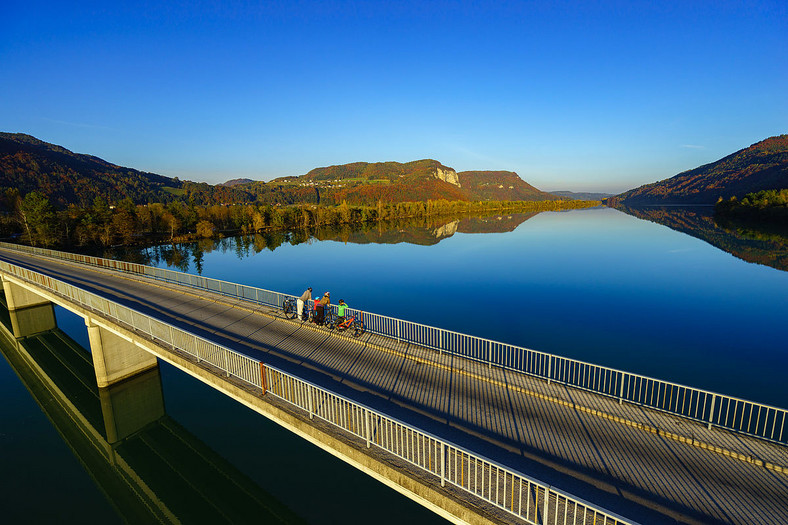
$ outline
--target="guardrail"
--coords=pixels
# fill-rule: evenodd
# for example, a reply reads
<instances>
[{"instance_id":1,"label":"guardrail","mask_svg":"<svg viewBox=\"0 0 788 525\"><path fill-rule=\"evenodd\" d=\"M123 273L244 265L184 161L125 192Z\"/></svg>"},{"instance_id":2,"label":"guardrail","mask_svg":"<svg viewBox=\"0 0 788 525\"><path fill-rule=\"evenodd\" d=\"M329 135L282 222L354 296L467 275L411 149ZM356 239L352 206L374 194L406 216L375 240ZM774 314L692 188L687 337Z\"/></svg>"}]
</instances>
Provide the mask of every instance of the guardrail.
<instances>
[{"instance_id":1,"label":"guardrail","mask_svg":"<svg viewBox=\"0 0 788 525\"><path fill-rule=\"evenodd\" d=\"M434 476L434 480L444 487L447 483L484 500L498 508L529 523L540 525L554 524L613 525L634 523L530 477L515 471L403 422L259 361L70 284L5 261L0 261L0 271L43 289L121 326L132 330L167 348L188 354L198 362L207 362L225 374L260 389L263 395L273 395L307 412L310 419L317 417L354 436L369 448L375 446Z\"/></svg>"},{"instance_id":2,"label":"guardrail","mask_svg":"<svg viewBox=\"0 0 788 525\"><path fill-rule=\"evenodd\" d=\"M372 333L503 368L613 398L619 401L646 407L704 423L709 427L716 426L781 444L788 444L788 410L606 367L452 331L372 313L363 312L365 329ZM276 308L290 295L249 286L139 264L7 243L0 243L1 247L149 277L233 297ZM358 310L347 308L350 315L358 314Z\"/></svg>"}]
</instances>

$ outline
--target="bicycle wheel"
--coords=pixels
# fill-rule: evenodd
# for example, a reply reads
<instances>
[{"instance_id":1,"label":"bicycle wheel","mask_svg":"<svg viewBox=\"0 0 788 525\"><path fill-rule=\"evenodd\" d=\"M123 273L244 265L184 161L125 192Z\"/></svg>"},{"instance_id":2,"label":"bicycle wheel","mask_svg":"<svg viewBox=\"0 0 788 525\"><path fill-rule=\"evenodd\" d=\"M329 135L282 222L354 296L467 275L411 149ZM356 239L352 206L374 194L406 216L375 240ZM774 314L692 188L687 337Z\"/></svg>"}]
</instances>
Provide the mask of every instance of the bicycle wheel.
<instances>
[{"instance_id":1,"label":"bicycle wheel","mask_svg":"<svg viewBox=\"0 0 788 525\"><path fill-rule=\"evenodd\" d=\"M353 325L354 329L353 337L357 337L361 335L365 332L365 327L363 321L356 320Z\"/></svg>"}]
</instances>

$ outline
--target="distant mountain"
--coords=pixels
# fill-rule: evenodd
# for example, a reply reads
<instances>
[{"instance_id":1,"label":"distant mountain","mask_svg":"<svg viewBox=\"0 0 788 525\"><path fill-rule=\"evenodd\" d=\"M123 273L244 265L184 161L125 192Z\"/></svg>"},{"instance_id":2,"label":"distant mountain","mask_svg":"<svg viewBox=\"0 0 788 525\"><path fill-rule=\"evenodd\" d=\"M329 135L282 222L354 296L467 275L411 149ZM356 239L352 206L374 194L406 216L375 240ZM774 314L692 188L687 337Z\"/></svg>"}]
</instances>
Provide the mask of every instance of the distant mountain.
<instances>
[{"instance_id":1,"label":"distant mountain","mask_svg":"<svg viewBox=\"0 0 788 525\"><path fill-rule=\"evenodd\" d=\"M748 193L766 190L788 188L788 135L780 135L759 142L715 162L687 171L665 180L642 186L613 197L609 204L621 203L628 206L663 204L714 204L719 198L728 199L733 196L740 198Z\"/></svg>"},{"instance_id":2,"label":"distant mountain","mask_svg":"<svg viewBox=\"0 0 788 525\"><path fill-rule=\"evenodd\" d=\"M254 182L252 179L244 178L237 178L239 179L235 179L229 180L223 183L218 184L218 186L220 186L231 187L249 183Z\"/></svg>"},{"instance_id":3,"label":"distant mountain","mask_svg":"<svg viewBox=\"0 0 788 525\"><path fill-rule=\"evenodd\" d=\"M548 193L550 193L565 199L586 200L600 200L605 199L614 195L610 193L586 192L558 191L552 191Z\"/></svg>"},{"instance_id":4,"label":"distant mountain","mask_svg":"<svg viewBox=\"0 0 788 525\"><path fill-rule=\"evenodd\" d=\"M242 187L257 194L264 202L274 198L283 198L287 200L338 204L344 200L351 204L374 204L379 201L394 202L437 200L558 200L559 197L540 191L524 181L515 172L499 171L474 171L458 172L433 159L424 159L405 163L393 162L365 163L361 162L317 168L302 176L277 178L267 183L251 183Z\"/></svg>"},{"instance_id":5,"label":"distant mountain","mask_svg":"<svg viewBox=\"0 0 788 525\"><path fill-rule=\"evenodd\" d=\"M306 203L339 204L343 201L357 205L375 205L378 201L395 203L433 200L468 201L496 200L529 201L561 200L561 197L541 191L522 180L516 173L505 171L467 171L459 173L435 160L425 159L405 163L393 162L361 162L317 168L304 175L278 178L268 182L234 179L218 185L185 181L116 165L94 156L79 154L24 134L0 133L0 197L9 189L17 189L22 196L34 190L42 193L60 208L73 204L87 208L100 196L112 204L128 198L139 204L180 200L201 204L222 204L252 202L284 205Z\"/></svg>"},{"instance_id":6,"label":"distant mountain","mask_svg":"<svg viewBox=\"0 0 788 525\"><path fill-rule=\"evenodd\" d=\"M97 157L74 153L62 147L47 143L25 134L0 133L0 190L15 188L23 195L34 190L42 191L53 203L62 206L72 203L87 205L92 203L95 197L131 196L137 202L166 198L168 190L180 188L180 183L170 178L115 165Z\"/></svg>"},{"instance_id":7,"label":"distant mountain","mask_svg":"<svg viewBox=\"0 0 788 525\"><path fill-rule=\"evenodd\" d=\"M102 197L110 203L115 203L130 197L135 203L166 202L176 199L191 200L198 204L207 204L251 201L253 197L249 194L229 188L185 181L116 165L94 156L75 153L64 148L22 133L0 133L0 196L8 189L17 189L22 196L34 190L43 193L54 204L59 207L75 204L83 207L90 206L96 197Z\"/></svg>"}]
</instances>

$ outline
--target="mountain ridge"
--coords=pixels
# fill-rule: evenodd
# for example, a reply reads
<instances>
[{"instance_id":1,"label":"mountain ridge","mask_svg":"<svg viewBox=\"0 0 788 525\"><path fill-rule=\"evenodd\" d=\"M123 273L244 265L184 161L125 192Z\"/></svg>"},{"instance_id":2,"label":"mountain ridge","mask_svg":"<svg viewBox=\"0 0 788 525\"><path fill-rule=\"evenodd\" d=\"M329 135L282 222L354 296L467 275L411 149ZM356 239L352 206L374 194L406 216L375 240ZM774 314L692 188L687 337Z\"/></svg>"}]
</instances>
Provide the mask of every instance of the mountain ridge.
<instances>
[{"instance_id":1,"label":"mountain ridge","mask_svg":"<svg viewBox=\"0 0 788 525\"><path fill-rule=\"evenodd\" d=\"M497 171L474 171L458 172L434 159L424 159L407 162L360 162L315 168L304 175L281 177L268 182L245 179L235 179L216 185L181 180L117 165L95 156L75 153L61 146L49 143L23 133L0 133L0 194L5 195L10 191L23 195L35 191L42 193L54 204L62 208L72 204L84 207L91 205L97 197L113 204L129 198L136 204L181 200L199 204L225 204L258 202L264 204L340 204L344 202L360 205L434 200L465 201L494 200L559 200L561 198L534 188L513 172Z\"/></svg>"},{"instance_id":2,"label":"mountain ridge","mask_svg":"<svg viewBox=\"0 0 788 525\"><path fill-rule=\"evenodd\" d=\"M715 161L681 173L669 178L632 189L608 199L609 205L619 203L630 206L669 204L715 204L719 199L740 198L747 194L763 190L781 189L788 188L788 134L767 138Z\"/></svg>"}]
</instances>

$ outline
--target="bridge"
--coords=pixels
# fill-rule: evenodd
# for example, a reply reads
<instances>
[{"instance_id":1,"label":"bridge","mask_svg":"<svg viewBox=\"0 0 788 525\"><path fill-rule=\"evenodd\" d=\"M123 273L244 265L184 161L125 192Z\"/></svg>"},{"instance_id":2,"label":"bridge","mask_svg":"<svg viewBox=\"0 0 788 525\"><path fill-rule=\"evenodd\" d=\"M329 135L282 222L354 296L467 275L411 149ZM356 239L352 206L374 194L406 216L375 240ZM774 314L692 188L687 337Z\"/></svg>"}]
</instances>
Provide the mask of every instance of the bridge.
<instances>
[{"instance_id":1,"label":"bridge","mask_svg":"<svg viewBox=\"0 0 788 525\"><path fill-rule=\"evenodd\" d=\"M393 318L365 313L366 334L356 338L281 317L278 306L286 296L275 292L137 264L4 244L0 250L0 271L15 338L54 329L53 302L85 318L98 386L110 386L156 367L157 359L165 360L456 523L788 523L788 433L785 410L698 389Z\"/></svg>"}]
</instances>

